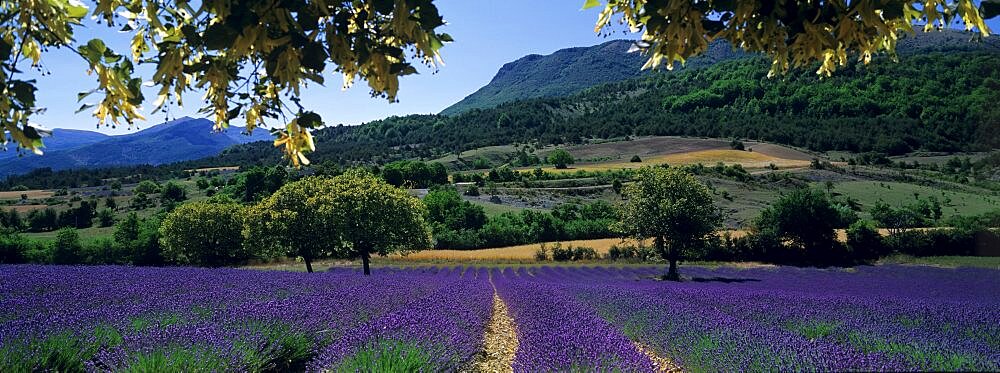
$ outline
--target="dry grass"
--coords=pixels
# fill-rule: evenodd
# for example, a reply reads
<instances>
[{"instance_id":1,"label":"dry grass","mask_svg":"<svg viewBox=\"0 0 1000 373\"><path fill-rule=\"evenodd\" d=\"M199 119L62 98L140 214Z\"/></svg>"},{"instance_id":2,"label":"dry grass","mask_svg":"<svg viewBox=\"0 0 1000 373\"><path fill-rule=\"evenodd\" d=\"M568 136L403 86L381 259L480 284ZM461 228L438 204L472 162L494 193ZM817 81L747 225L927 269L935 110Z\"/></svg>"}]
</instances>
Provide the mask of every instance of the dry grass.
<instances>
[{"instance_id":1,"label":"dry grass","mask_svg":"<svg viewBox=\"0 0 1000 373\"><path fill-rule=\"evenodd\" d=\"M29 190L25 191L6 191L0 192L0 199L13 199L20 200L23 193L30 199L39 199L51 197L54 195L54 192L49 190Z\"/></svg>"},{"instance_id":2,"label":"dry grass","mask_svg":"<svg viewBox=\"0 0 1000 373\"><path fill-rule=\"evenodd\" d=\"M737 164L750 169L768 167L772 164L780 168L789 168L808 167L811 162L804 160L786 159L776 157L759 152L751 152L728 149L713 149L688 152L648 156L643 158L643 162L631 162L627 159L593 163L583 163L567 169L556 169L552 167L546 168L546 171L557 172L576 172L577 170L596 171L638 168L646 165L657 164L686 165L699 163L710 166L721 162L728 165Z\"/></svg>"},{"instance_id":3,"label":"dry grass","mask_svg":"<svg viewBox=\"0 0 1000 373\"><path fill-rule=\"evenodd\" d=\"M222 167L212 167L204 168L190 169L184 170L187 172L196 172L227 171L235 171L239 170L239 166L224 166Z\"/></svg>"},{"instance_id":4,"label":"dry grass","mask_svg":"<svg viewBox=\"0 0 1000 373\"><path fill-rule=\"evenodd\" d=\"M36 204L30 205L14 205L9 208L21 213L27 213L36 210L41 210L50 207L46 205Z\"/></svg>"}]
</instances>

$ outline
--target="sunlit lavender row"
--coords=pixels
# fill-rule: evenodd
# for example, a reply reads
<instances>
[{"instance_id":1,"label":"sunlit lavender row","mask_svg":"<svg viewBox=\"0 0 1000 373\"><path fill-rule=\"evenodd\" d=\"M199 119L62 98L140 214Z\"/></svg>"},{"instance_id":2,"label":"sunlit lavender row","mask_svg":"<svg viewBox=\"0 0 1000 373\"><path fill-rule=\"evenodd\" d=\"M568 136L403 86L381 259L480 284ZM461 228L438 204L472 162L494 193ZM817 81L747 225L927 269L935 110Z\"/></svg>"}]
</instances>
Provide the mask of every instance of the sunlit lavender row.
<instances>
[{"instance_id":1,"label":"sunlit lavender row","mask_svg":"<svg viewBox=\"0 0 1000 373\"><path fill-rule=\"evenodd\" d=\"M28 266L0 266L0 371L117 371L127 369L150 371L438 371L469 370L489 354L484 349L495 291L507 305L516 328L517 347L511 368L515 371L654 371L663 360L688 371L988 370L1000 371L1000 272L994 270L888 266L825 270L778 267L747 269L688 268L685 282L658 281L663 267L591 268L431 268L383 269L368 277L345 269L313 274L226 269Z\"/></svg>"}]
</instances>

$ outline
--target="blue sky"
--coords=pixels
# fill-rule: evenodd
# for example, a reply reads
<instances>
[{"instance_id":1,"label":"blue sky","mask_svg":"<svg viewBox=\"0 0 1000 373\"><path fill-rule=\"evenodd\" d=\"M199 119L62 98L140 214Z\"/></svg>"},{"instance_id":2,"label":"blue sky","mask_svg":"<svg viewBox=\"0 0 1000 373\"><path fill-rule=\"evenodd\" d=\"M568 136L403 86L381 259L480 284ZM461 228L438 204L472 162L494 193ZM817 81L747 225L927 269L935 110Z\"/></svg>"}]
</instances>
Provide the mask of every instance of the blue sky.
<instances>
[{"instance_id":1,"label":"blue sky","mask_svg":"<svg viewBox=\"0 0 1000 373\"><path fill-rule=\"evenodd\" d=\"M436 113L488 83L498 69L504 64L528 54L548 54L562 48L594 45L609 40L594 33L593 27L600 8L580 10L584 0L512 0L498 1L476 0L436 0L436 4L448 24L440 29L454 37L455 41L441 49L445 64L435 73L425 67L418 68L420 74L403 77L397 104L371 98L366 83L360 82L347 91L341 90L339 76L327 76L327 86L312 86L303 92L303 104L322 115L327 124L356 124L389 116L419 113ZM45 113L34 117L34 121L48 128L69 128L93 130L114 134L134 132L136 127L96 128L96 121L87 111L74 114L79 105L76 100L76 93L96 87L94 78L85 74L86 65L79 57L67 51L53 51L43 55L43 62L51 74L38 79L39 106L48 109ZM77 30L77 41L81 44L94 37L101 37L119 52L127 52L127 37L100 25L90 25L85 29ZM183 108L171 107L171 117L198 116L197 111L202 105L200 92L191 92L184 96L186 104ZM166 117L162 114L147 115L147 121L136 126L143 128L162 122ZM995 32L1000 31L1000 19L995 18L987 23ZM147 110L155 98L155 92L147 91ZM626 37L617 33L616 38Z\"/></svg>"}]
</instances>

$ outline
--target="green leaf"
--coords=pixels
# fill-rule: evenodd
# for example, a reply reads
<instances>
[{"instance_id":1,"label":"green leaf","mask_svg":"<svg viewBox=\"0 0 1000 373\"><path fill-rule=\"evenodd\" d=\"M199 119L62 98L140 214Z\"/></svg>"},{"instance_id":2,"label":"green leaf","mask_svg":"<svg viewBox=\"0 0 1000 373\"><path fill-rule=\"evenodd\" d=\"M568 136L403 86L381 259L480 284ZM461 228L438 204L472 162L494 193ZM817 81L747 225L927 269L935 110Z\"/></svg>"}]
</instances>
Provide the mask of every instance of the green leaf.
<instances>
[{"instance_id":1,"label":"green leaf","mask_svg":"<svg viewBox=\"0 0 1000 373\"><path fill-rule=\"evenodd\" d=\"M601 1L599 0L586 0L582 8L582 10L591 9L589 8L597 7L601 5Z\"/></svg>"},{"instance_id":2,"label":"green leaf","mask_svg":"<svg viewBox=\"0 0 1000 373\"><path fill-rule=\"evenodd\" d=\"M89 11L88 7L84 4L80 2L76 1L65 1L66 6L65 6L68 16L75 19L79 19L85 17Z\"/></svg>"},{"instance_id":3,"label":"green leaf","mask_svg":"<svg viewBox=\"0 0 1000 373\"><path fill-rule=\"evenodd\" d=\"M454 39L450 35L446 33L441 33L443 34L439 34L438 37L442 42L454 42Z\"/></svg>"}]
</instances>

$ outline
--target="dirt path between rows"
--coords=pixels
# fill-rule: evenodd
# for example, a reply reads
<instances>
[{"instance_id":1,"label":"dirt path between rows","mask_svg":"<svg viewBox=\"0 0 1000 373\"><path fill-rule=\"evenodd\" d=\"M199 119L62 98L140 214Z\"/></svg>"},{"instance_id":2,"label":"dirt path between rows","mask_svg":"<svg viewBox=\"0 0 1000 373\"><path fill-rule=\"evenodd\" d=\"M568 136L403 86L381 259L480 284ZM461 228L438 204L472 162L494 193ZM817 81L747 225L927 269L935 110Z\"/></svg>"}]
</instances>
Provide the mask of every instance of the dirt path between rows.
<instances>
[{"instance_id":1,"label":"dirt path between rows","mask_svg":"<svg viewBox=\"0 0 1000 373\"><path fill-rule=\"evenodd\" d=\"M518 347L518 342L515 323L509 314L507 306L499 296L494 286L493 308L491 318L484 334L484 350L463 372L481 372L500 373L514 372L512 366Z\"/></svg>"},{"instance_id":2,"label":"dirt path between rows","mask_svg":"<svg viewBox=\"0 0 1000 373\"><path fill-rule=\"evenodd\" d=\"M658 372L667 373L679 373L684 371L680 367L668 359L657 354L651 349L640 342L633 342L636 348L652 360Z\"/></svg>"}]
</instances>

